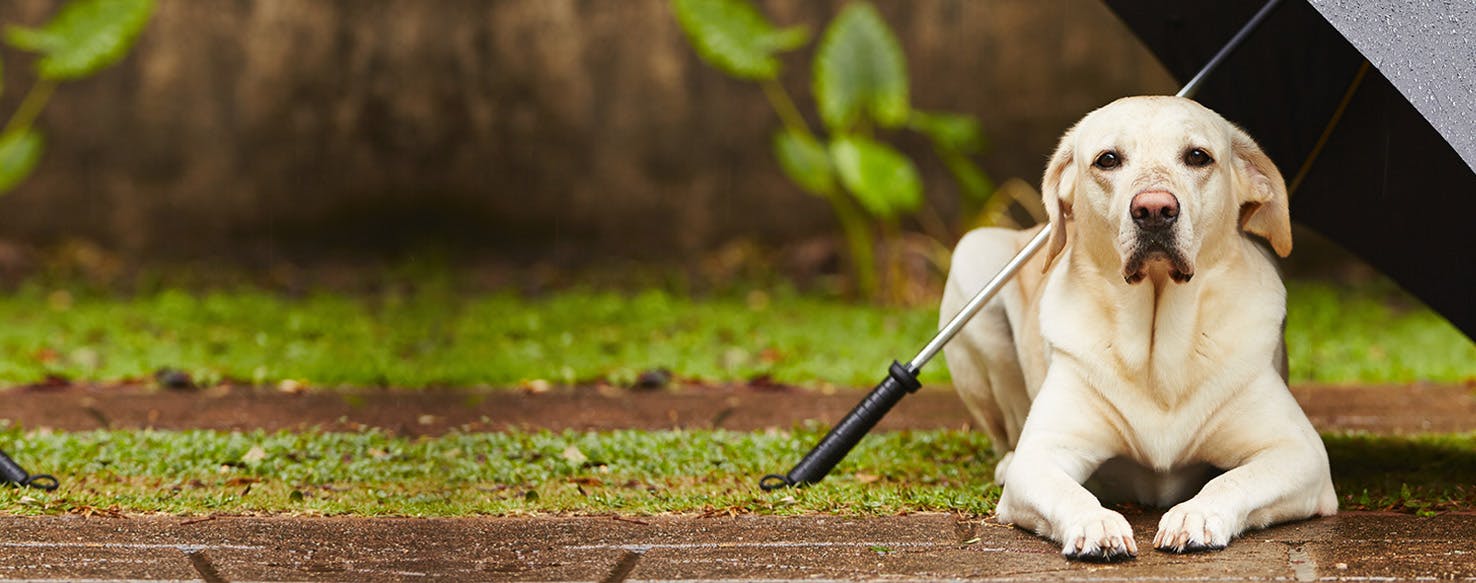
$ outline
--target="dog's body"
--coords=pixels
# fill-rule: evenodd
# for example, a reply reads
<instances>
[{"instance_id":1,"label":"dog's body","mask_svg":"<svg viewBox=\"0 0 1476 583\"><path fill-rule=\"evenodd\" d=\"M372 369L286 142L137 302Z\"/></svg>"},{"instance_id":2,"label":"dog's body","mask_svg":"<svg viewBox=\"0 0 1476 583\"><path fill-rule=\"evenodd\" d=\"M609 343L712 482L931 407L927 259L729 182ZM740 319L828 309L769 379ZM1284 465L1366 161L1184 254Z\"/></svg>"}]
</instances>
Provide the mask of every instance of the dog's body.
<instances>
[{"instance_id":1,"label":"dog's body","mask_svg":"<svg viewBox=\"0 0 1476 583\"><path fill-rule=\"evenodd\" d=\"M1054 228L1049 252L1032 260L944 351L958 391L1001 455L995 479L1004 486L997 517L1061 542L1068 558L1108 559L1137 553L1130 526L1120 514L1102 507L1098 498L1172 507L1161 520L1154 546L1174 552L1222 547L1245 529L1337 511L1326 452L1317 434L1286 388L1281 331L1285 315L1285 291L1269 253L1241 230L1265 237L1283 257L1291 247L1286 191L1280 173L1249 137L1211 111L1185 98L1125 98L1091 113L1065 135L1046 172L1041 191ZM1035 232L981 228L965 236L956 250L940 314L951 317Z\"/></svg>"}]
</instances>

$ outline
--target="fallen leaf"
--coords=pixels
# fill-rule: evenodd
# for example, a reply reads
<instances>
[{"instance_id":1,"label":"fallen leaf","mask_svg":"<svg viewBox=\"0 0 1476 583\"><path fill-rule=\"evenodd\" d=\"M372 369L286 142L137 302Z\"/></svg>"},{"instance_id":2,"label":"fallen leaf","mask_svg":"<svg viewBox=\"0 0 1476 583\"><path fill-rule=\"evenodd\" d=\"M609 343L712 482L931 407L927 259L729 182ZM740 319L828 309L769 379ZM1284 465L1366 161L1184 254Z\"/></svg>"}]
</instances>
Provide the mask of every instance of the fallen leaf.
<instances>
[{"instance_id":1,"label":"fallen leaf","mask_svg":"<svg viewBox=\"0 0 1476 583\"><path fill-rule=\"evenodd\" d=\"M277 385L277 391L288 394L302 394L309 388L305 382L294 379L284 379Z\"/></svg>"},{"instance_id":2,"label":"fallen leaf","mask_svg":"<svg viewBox=\"0 0 1476 583\"><path fill-rule=\"evenodd\" d=\"M570 445L561 453L561 457L566 460L575 465L581 465L588 461L587 457L576 445Z\"/></svg>"},{"instance_id":3,"label":"fallen leaf","mask_svg":"<svg viewBox=\"0 0 1476 583\"><path fill-rule=\"evenodd\" d=\"M247 453L242 456L242 462L249 464L254 464L258 463L266 458L267 454L264 449L259 446L253 446Z\"/></svg>"}]
</instances>

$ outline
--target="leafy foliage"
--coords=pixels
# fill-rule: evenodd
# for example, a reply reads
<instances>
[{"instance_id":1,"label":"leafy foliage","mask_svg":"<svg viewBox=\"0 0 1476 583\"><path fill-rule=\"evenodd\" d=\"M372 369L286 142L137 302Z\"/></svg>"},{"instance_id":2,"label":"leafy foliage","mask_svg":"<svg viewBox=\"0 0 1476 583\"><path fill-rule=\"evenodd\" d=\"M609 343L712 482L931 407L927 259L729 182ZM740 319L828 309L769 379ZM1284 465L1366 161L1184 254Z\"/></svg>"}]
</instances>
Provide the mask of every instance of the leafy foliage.
<instances>
[{"instance_id":1,"label":"leafy foliage","mask_svg":"<svg viewBox=\"0 0 1476 583\"><path fill-rule=\"evenodd\" d=\"M833 132L845 131L864 119L869 119L884 127L898 127L906 122L910 111L908 80L905 58L898 41L872 5L864 2L855 2L847 6L832 22L823 35L814 63L813 89L821 117Z\"/></svg>"},{"instance_id":2,"label":"leafy foliage","mask_svg":"<svg viewBox=\"0 0 1476 583\"><path fill-rule=\"evenodd\" d=\"M926 135L938 149L963 154L975 154L983 151L984 141L981 127L977 119L972 116L945 112L927 112L914 109L908 121L909 127Z\"/></svg>"},{"instance_id":3,"label":"leafy foliage","mask_svg":"<svg viewBox=\"0 0 1476 583\"><path fill-rule=\"evenodd\" d=\"M43 139L39 133L28 128L0 135L0 193L6 193L29 175L38 162L43 148Z\"/></svg>"},{"instance_id":4,"label":"leafy foliage","mask_svg":"<svg viewBox=\"0 0 1476 583\"><path fill-rule=\"evenodd\" d=\"M922 201L922 185L916 169L910 159L884 143L859 136L844 136L832 141L830 152L841 180L871 214L888 219L916 210Z\"/></svg>"},{"instance_id":5,"label":"leafy foliage","mask_svg":"<svg viewBox=\"0 0 1476 583\"><path fill-rule=\"evenodd\" d=\"M42 78L52 80L73 80L86 77L120 60L127 54L153 13L155 0L74 0L64 6L51 21L38 28L12 26L7 28L6 39L14 47L43 55L37 63L37 70Z\"/></svg>"},{"instance_id":6,"label":"leafy foliage","mask_svg":"<svg viewBox=\"0 0 1476 583\"><path fill-rule=\"evenodd\" d=\"M58 82L83 78L122 59L126 55L149 20L154 9L154 0L73 0L63 6L52 20L38 28L7 26L4 39L13 47L41 55L35 66L40 79L21 102L0 136L0 195L19 185L35 167L43 150L43 137L32 126ZM0 82L4 71L0 70Z\"/></svg>"},{"instance_id":7,"label":"leafy foliage","mask_svg":"<svg viewBox=\"0 0 1476 583\"><path fill-rule=\"evenodd\" d=\"M927 135L932 142L936 152L944 162L958 184L967 204L963 205L965 217L975 215L992 196L995 189L994 182L968 158L984 150L984 138L978 121L971 116L942 112L926 112L914 109L908 122L909 128Z\"/></svg>"},{"instance_id":8,"label":"leafy foliage","mask_svg":"<svg viewBox=\"0 0 1476 583\"><path fill-rule=\"evenodd\" d=\"M971 158L984 148L979 122L967 115L912 110L906 61L899 41L870 2L858 1L847 4L826 28L813 60L811 84L821 120L830 135L816 137L777 77L781 65L776 55L806 42L801 28L782 29L767 21L748 0L671 0L674 12L702 60L732 76L759 82L784 125L772 140L773 153L782 170L801 190L827 198L844 233L854 277L864 296L878 297L875 233L897 238L899 221L925 205L919 173L911 159L873 136L875 128L913 130L928 136L941 159L959 183L966 226L995 190L992 182ZM900 287L900 246L884 247L894 290ZM935 230L930 234L940 239L955 236Z\"/></svg>"},{"instance_id":9,"label":"leafy foliage","mask_svg":"<svg viewBox=\"0 0 1476 583\"><path fill-rule=\"evenodd\" d=\"M778 28L774 26L751 4L744 0L673 0L672 4L679 21L700 56L711 65L737 78L755 80L776 78L781 65L774 55L803 46L808 41L809 33L805 27Z\"/></svg>"},{"instance_id":10,"label":"leafy foliage","mask_svg":"<svg viewBox=\"0 0 1476 583\"><path fill-rule=\"evenodd\" d=\"M836 187L833 171L826 148L810 135L788 129L784 129L776 133L774 141L774 153L786 175L805 191L824 196L833 193Z\"/></svg>"}]
</instances>

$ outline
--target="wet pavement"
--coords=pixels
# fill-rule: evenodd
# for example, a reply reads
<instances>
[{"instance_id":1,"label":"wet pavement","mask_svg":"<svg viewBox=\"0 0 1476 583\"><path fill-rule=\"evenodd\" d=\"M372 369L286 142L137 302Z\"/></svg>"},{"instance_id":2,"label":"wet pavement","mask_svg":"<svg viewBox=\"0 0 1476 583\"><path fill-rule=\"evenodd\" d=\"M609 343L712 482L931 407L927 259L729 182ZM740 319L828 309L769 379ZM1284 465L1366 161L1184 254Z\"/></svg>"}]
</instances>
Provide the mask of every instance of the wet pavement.
<instances>
[{"instance_id":1,"label":"wet pavement","mask_svg":"<svg viewBox=\"0 0 1476 583\"><path fill-rule=\"evenodd\" d=\"M1143 553L1136 560L1110 564L1072 563L1062 558L1053 544L1011 527L939 513L870 518L721 516L472 518L468 519L247 517L219 517L207 520L166 517L0 517L0 577L8 580L281 581L583 581L764 580L1187 581L1353 581L1476 580L1476 515L1411 516L1355 512L1252 532L1223 551L1178 555L1148 550L1157 513L1129 515Z\"/></svg>"}]
</instances>

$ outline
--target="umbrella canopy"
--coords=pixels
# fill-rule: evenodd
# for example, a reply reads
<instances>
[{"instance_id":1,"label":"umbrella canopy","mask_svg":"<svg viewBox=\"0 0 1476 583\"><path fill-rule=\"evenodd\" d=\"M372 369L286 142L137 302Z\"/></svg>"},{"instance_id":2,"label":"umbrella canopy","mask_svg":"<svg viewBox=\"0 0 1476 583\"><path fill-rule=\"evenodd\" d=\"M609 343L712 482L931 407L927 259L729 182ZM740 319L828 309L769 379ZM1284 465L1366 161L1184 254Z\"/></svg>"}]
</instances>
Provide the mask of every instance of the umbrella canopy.
<instances>
[{"instance_id":1,"label":"umbrella canopy","mask_svg":"<svg viewBox=\"0 0 1476 583\"><path fill-rule=\"evenodd\" d=\"M1476 3L1426 0L1355 1L1349 0L1285 0L1202 87L1195 98L1251 132L1288 178L1293 220L1317 231L1366 260L1451 321L1468 336L1476 339L1476 37ZM1189 79L1262 5L1254 2L1183 2L1179 0L1105 0L1180 82Z\"/></svg>"}]
</instances>

